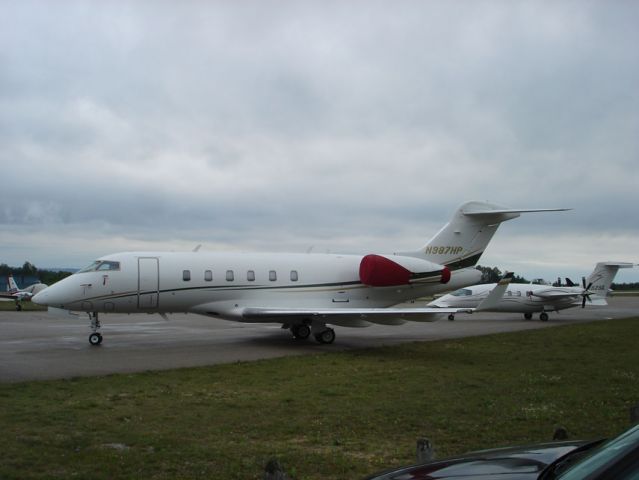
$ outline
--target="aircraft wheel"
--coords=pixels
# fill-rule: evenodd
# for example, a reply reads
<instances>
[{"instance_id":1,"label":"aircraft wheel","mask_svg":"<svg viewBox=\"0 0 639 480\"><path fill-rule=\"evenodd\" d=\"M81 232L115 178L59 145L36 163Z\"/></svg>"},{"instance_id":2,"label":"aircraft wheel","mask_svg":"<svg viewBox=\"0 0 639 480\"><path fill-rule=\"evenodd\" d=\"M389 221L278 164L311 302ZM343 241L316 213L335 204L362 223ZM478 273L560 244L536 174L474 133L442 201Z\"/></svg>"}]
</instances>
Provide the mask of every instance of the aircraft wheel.
<instances>
[{"instance_id":1,"label":"aircraft wheel","mask_svg":"<svg viewBox=\"0 0 639 480\"><path fill-rule=\"evenodd\" d=\"M333 329L327 328L329 329L324 330L321 332L315 335L316 340L320 343L326 344L330 344L334 342L335 338L335 333Z\"/></svg>"},{"instance_id":2,"label":"aircraft wheel","mask_svg":"<svg viewBox=\"0 0 639 480\"><path fill-rule=\"evenodd\" d=\"M21 306L23 305L17 304L16 305L16 311L21 311L23 307Z\"/></svg>"},{"instance_id":3,"label":"aircraft wheel","mask_svg":"<svg viewBox=\"0 0 639 480\"><path fill-rule=\"evenodd\" d=\"M532 319L532 313L524 313L524 317L527 321L528 320Z\"/></svg>"},{"instance_id":4,"label":"aircraft wheel","mask_svg":"<svg viewBox=\"0 0 639 480\"><path fill-rule=\"evenodd\" d=\"M548 321L549 318L547 313L543 312L542 312L539 317L541 321L545 322Z\"/></svg>"},{"instance_id":5,"label":"aircraft wheel","mask_svg":"<svg viewBox=\"0 0 639 480\"><path fill-rule=\"evenodd\" d=\"M308 338L311 334L311 330L309 326L304 324L300 324L302 325L296 325L291 328L291 331L294 337L294 338L303 340Z\"/></svg>"},{"instance_id":6,"label":"aircraft wheel","mask_svg":"<svg viewBox=\"0 0 639 480\"><path fill-rule=\"evenodd\" d=\"M89 337L89 343L94 346L100 345L102 342L103 338L101 334L97 333L92 333Z\"/></svg>"},{"instance_id":7,"label":"aircraft wheel","mask_svg":"<svg viewBox=\"0 0 639 480\"><path fill-rule=\"evenodd\" d=\"M449 314L448 316L448 320L450 321L454 321L455 319L455 318L454 314Z\"/></svg>"}]
</instances>

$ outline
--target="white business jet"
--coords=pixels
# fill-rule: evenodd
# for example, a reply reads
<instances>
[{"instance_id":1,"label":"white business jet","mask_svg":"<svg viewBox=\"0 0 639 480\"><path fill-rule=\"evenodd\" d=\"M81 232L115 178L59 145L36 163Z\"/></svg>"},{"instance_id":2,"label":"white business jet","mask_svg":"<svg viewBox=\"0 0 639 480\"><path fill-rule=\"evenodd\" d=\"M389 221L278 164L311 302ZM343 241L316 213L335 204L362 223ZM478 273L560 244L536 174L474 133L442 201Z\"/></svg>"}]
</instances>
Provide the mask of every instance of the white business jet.
<instances>
[{"instance_id":1,"label":"white business jet","mask_svg":"<svg viewBox=\"0 0 639 480\"><path fill-rule=\"evenodd\" d=\"M540 312L539 320L548 321L548 311L557 311L578 306L585 307L586 302L599 306L607 305L606 298L611 284L619 269L633 267L633 263L621 262L599 262L587 280L582 277L582 286L558 286L527 284L511 284L495 308L489 310L496 312L524 313L524 319L531 319L533 313ZM496 284L482 284L459 289L430 303L429 306L448 308L454 307L461 308L471 308L476 307L485 299ZM454 320L454 314L450 313L449 320Z\"/></svg>"},{"instance_id":2,"label":"white business jet","mask_svg":"<svg viewBox=\"0 0 639 480\"><path fill-rule=\"evenodd\" d=\"M6 293L0 293L0 299L4 300L15 301L16 308L17 312L22 310L22 301L30 301L35 294L47 288L47 285L42 283L35 283L24 289L20 289L15 281L12 274L9 274L7 278L7 289Z\"/></svg>"},{"instance_id":3,"label":"white business jet","mask_svg":"<svg viewBox=\"0 0 639 480\"><path fill-rule=\"evenodd\" d=\"M91 320L92 333L88 339L94 346L102 342L98 312L138 313L143 312L164 314L178 312L194 313L239 322L280 323L297 338L305 339L312 333L319 343L333 343L335 331L328 326L365 327L374 324L398 325L407 321L434 321L443 313L455 313L461 309L399 308L393 305L478 282L481 275L474 267L500 224L525 212L557 211L566 209L537 209L515 210L488 203L472 201L462 205L447 224L421 249L403 253L356 255L322 254L250 254L190 252L153 252L119 253L100 258L87 267L44 290L32 299L36 303L62 309L88 312Z\"/></svg>"}]
</instances>

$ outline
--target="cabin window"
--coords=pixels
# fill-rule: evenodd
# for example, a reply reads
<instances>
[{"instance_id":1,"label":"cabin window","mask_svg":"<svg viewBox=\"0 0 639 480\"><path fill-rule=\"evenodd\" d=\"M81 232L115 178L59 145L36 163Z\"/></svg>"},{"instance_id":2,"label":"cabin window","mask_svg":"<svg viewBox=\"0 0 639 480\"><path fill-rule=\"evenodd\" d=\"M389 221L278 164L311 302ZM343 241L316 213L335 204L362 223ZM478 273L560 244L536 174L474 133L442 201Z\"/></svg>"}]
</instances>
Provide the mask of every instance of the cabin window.
<instances>
[{"instance_id":1,"label":"cabin window","mask_svg":"<svg viewBox=\"0 0 639 480\"><path fill-rule=\"evenodd\" d=\"M507 296L512 296L512 291L508 290L507 292Z\"/></svg>"},{"instance_id":2,"label":"cabin window","mask_svg":"<svg viewBox=\"0 0 639 480\"><path fill-rule=\"evenodd\" d=\"M191 274L190 270L183 270L183 281L190 281L191 279Z\"/></svg>"},{"instance_id":3,"label":"cabin window","mask_svg":"<svg viewBox=\"0 0 639 480\"><path fill-rule=\"evenodd\" d=\"M521 297L522 295L521 291L517 291L516 294L516 296Z\"/></svg>"},{"instance_id":4,"label":"cabin window","mask_svg":"<svg viewBox=\"0 0 639 480\"><path fill-rule=\"evenodd\" d=\"M269 280L272 281L276 281L277 279L277 275L275 270L270 270L269 273Z\"/></svg>"},{"instance_id":5,"label":"cabin window","mask_svg":"<svg viewBox=\"0 0 639 480\"><path fill-rule=\"evenodd\" d=\"M291 270L290 275L290 280L294 282L298 281L298 272L295 270Z\"/></svg>"},{"instance_id":6,"label":"cabin window","mask_svg":"<svg viewBox=\"0 0 639 480\"><path fill-rule=\"evenodd\" d=\"M226 280L229 281L233 281L234 279L234 274L233 270L227 270L226 273Z\"/></svg>"},{"instance_id":7,"label":"cabin window","mask_svg":"<svg viewBox=\"0 0 639 480\"><path fill-rule=\"evenodd\" d=\"M247 273L247 280L250 281L255 281L255 272L252 270L248 270Z\"/></svg>"},{"instance_id":8,"label":"cabin window","mask_svg":"<svg viewBox=\"0 0 639 480\"><path fill-rule=\"evenodd\" d=\"M210 270L206 270L204 273L204 277L205 281L212 281L213 277L212 275L212 271Z\"/></svg>"}]
</instances>

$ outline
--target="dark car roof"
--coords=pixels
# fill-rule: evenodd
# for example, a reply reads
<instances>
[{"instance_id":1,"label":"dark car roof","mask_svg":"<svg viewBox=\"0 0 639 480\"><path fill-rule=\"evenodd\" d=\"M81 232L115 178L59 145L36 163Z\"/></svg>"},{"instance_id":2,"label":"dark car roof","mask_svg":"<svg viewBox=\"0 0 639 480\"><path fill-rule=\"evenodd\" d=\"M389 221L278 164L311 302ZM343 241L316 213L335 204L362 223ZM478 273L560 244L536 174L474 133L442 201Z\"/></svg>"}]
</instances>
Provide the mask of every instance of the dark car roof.
<instances>
[{"instance_id":1,"label":"dark car roof","mask_svg":"<svg viewBox=\"0 0 639 480\"><path fill-rule=\"evenodd\" d=\"M498 479L503 480L521 480L536 479L546 466L561 457L587 443L583 441L563 441L525 446L512 447L478 451L438 461L413 465L380 473L370 477L366 480L402 480L467 479L471 476L476 476L484 480Z\"/></svg>"}]
</instances>

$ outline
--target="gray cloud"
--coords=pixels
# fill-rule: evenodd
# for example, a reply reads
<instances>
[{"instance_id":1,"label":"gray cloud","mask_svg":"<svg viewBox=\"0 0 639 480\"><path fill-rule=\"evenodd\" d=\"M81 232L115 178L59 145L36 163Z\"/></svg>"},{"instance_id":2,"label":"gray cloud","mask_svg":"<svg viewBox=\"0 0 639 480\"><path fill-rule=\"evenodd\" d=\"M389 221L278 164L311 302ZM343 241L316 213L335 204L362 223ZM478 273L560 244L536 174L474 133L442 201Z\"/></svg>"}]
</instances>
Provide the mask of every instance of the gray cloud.
<instances>
[{"instance_id":1,"label":"gray cloud","mask_svg":"<svg viewBox=\"0 0 639 480\"><path fill-rule=\"evenodd\" d=\"M322 4L307 2L186 3L142 1L106 4L25 2L0 5L0 158L3 173L0 243L7 245L0 261L16 264L31 258L50 266L79 261L68 253L73 248L88 258L104 253L101 238L118 238L110 245L174 248L207 242L215 248L304 251L311 244L323 249L400 249L422 244L465 199L483 199L518 207L571 206L576 210L568 214L530 216L505 225L486 257L498 263L509 260L507 245L521 239L520 258L530 258L527 268L550 273L559 248L566 250L562 268L588 268L596 260L634 254L639 216L636 212L639 146L639 60L636 48L639 7L633 2L406 2L391 5L385 2L341 2ZM601 247L582 255L575 249L598 241ZM38 235L48 238L50 248L37 241ZM600 243L602 231L613 238Z\"/></svg>"}]
</instances>

